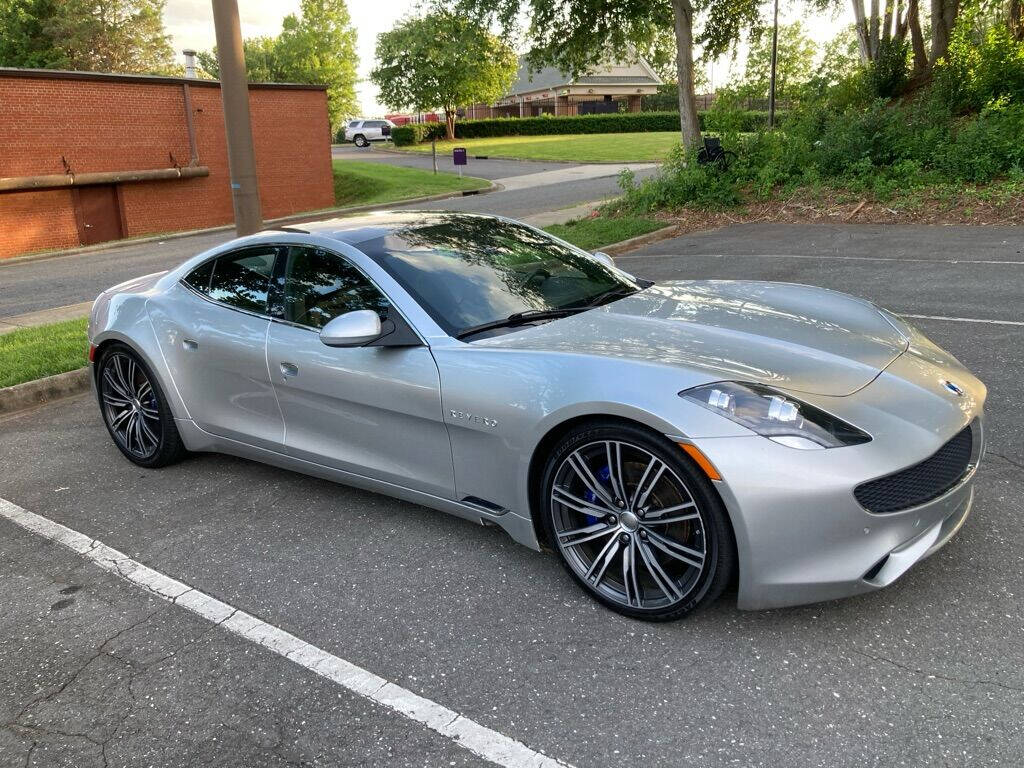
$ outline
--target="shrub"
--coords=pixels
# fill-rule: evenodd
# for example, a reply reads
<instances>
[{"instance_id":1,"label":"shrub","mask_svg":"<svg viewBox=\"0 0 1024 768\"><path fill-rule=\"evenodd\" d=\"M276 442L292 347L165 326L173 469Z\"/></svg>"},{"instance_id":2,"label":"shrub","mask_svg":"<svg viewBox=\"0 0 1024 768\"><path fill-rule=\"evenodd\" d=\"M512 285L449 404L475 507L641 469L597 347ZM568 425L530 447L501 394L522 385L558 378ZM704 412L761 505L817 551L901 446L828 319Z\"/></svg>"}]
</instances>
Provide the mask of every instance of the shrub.
<instances>
[{"instance_id":1,"label":"shrub","mask_svg":"<svg viewBox=\"0 0 1024 768\"><path fill-rule=\"evenodd\" d=\"M501 118L458 121L455 126L456 137L460 139L512 136L587 134L632 132L674 132L680 129L678 112L642 112L568 116L545 115L526 118ZM444 138L444 125L439 123L401 125L392 131L392 138L397 146L406 145ZM738 130L748 132L759 130L767 124L767 111L736 110L732 114ZM714 130L709 123L710 112L700 114L702 127Z\"/></svg>"},{"instance_id":2,"label":"shrub","mask_svg":"<svg viewBox=\"0 0 1024 768\"><path fill-rule=\"evenodd\" d=\"M878 53L876 59L867 69L864 75L866 85L873 96L885 99L893 98L901 92L907 80L909 44L906 40L900 41L889 39L880 40Z\"/></svg>"}]
</instances>

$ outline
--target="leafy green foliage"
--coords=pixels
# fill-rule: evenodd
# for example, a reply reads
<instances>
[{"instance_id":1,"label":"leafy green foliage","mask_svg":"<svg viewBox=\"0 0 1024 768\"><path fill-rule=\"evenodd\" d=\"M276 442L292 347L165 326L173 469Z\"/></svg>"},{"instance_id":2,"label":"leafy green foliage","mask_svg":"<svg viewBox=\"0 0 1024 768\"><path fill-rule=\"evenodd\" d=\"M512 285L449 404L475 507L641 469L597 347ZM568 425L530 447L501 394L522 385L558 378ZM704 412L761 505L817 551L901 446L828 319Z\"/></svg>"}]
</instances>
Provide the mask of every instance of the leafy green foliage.
<instances>
[{"instance_id":1,"label":"leafy green foliage","mask_svg":"<svg viewBox=\"0 0 1024 768\"><path fill-rule=\"evenodd\" d=\"M279 70L276 53L277 45L277 38L262 36L243 40L243 52L246 66L247 78L249 82L274 82ZM220 76L217 46L210 51L203 51L197 52L197 62L203 73L216 80Z\"/></svg>"},{"instance_id":2,"label":"leafy green foliage","mask_svg":"<svg viewBox=\"0 0 1024 768\"><path fill-rule=\"evenodd\" d=\"M893 98L901 93L908 77L910 44L906 41L890 40L880 40L876 59L865 70L865 85L873 96L885 99Z\"/></svg>"},{"instance_id":3,"label":"leafy green foliage","mask_svg":"<svg viewBox=\"0 0 1024 768\"><path fill-rule=\"evenodd\" d=\"M1024 170L1024 66L1024 43L1012 43L1004 30L995 27L987 32L983 42L968 50L956 38L934 84L910 100L895 101L873 98L866 73L858 72L815 98L808 97L793 107L778 130L742 135L734 112L723 105L704 115L708 127L721 133L724 145L737 153L737 160L724 170L699 166L692 155L676 154L657 177L637 184L626 178L621 208L638 212L677 207L718 208L753 198L766 198L801 187L834 186L881 200L927 185L984 183L1005 175L1018 177Z\"/></svg>"},{"instance_id":4,"label":"leafy green foliage","mask_svg":"<svg viewBox=\"0 0 1024 768\"><path fill-rule=\"evenodd\" d=\"M1024 103L1024 41L1016 39L1013 32L1006 24L995 24L983 30L978 28L977 12L973 11L965 16L954 32L947 55L935 68L936 97L955 112L978 111L987 105L1001 103Z\"/></svg>"},{"instance_id":5,"label":"leafy green foliage","mask_svg":"<svg viewBox=\"0 0 1024 768\"><path fill-rule=\"evenodd\" d=\"M797 88L809 80L813 71L817 49L815 42L809 37L802 23L798 21L779 26L776 87L777 99L784 100L793 97ZM769 90L772 41L771 28L759 27L751 35L743 76L730 85L729 89L738 99L757 98L766 98Z\"/></svg>"},{"instance_id":6,"label":"leafy green foliage","mask_svg":"<svg viewBox=\"0 0 1024 768\"><path fill-rule=\"evenodd\" d=\"M345 119L359 111L355 88L357 77L356 35L345 0L301 0L299 15L290 14L282 21L282 33L277 37L256 37L242 40L248 82L289 82L327 85L329 119L333 130L338 130ZM210 51L197 53L197 60L203 72L214 78L220 77L216 46Z\"/></svg>"},{"instance_id":7,"label":"leafy green foliage","mask_svg":"<svg viewBox=\"0 0 1024 768\"><path fill-rule=\"evenodd\" d=\"M510 85L517 71L517 58L513 49L483 26L462 15L441 8L423 16L406 19L378 37L376 52L377 65L369 76L378 87L381 101L396 109L426 110L440 106L445 112L448 137L454 138L454 120L457 107L480 102L491 103L501 97Z\"/></svg>"},{"instance_id":8,"label":"leafy green foliage","mask_svg":"<svg viewBox=\"0 0 1024 768\"><path fill-rule=\"evenodd\" d=\"M345 117L355 114L358 110L355 88L357 76L356 35L345 0L300 0L300 16L290 14L282 21L282 31L273 50L273 62L276 67L274 79L290 82L327 84L328 109L332 126L337 127Z\"/></svg>"},{"instance_id":9,"label":"leafy green foliage","mask_svg":"<svg viewBox=\"0 0 1024 768\"><path fill-rule=\"evenodd\" d=\"M168 36L164 31L162 19L165 0L0 0L0 66L50 68L106 72L167 74L174 71L173 56Z\"/></svg>"}]
</instances>

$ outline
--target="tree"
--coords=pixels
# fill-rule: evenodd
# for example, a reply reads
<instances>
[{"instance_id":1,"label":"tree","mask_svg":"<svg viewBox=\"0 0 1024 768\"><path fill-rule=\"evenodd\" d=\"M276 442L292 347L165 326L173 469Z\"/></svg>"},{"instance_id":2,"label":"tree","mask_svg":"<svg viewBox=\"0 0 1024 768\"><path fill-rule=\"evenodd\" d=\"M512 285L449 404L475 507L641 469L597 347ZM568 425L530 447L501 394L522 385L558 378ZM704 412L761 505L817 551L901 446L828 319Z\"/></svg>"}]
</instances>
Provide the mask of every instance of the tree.
<instances>
[{"instance_id":1,"label":"tree","mask_svg":"<svg viewBox=\"0 0 1024 768\"><path fill-rule=\"evenodd\" d=\"M57 0L0 0L0 66L28 68L60 68L65 60L64 53L47 30L46 23L58 13Z\"/></svg>"},{"instance_id":2,"label":"tree","mask_svg":"<svg viewBox=\"0 0 1024 768\"><path fill-rule=\"evenodd\" d=\"M760 9L757 0L571 0L457 0L458 7L485 22L497 22L509 33L517 31L520 18L528 19L525 35L530 45L526 59L535 68L550 64L573 76L584 74L607 58L610 52L647 51L667 29L672 31L675 42L674 56L682 141L688 149L696 147L701 139L695 94L694 46L699 44L706 56L717 56L729 49L744 30L754 25ZM702 24L697 27L698 15Z\"/></svg>"},{"instance_id":3,"label":"tree","mask_svg":"<svg viewBox=\"0 0 1024 768\"><path fill-rule=\"evenodd\" d=\"M961 0L930 0L927 11L930 39L928 47L922 30L920 0L884 0L884 6L877 0L851 0L861 62L868 66L886 55L900 49L909 37L913 58L915 75L922 75L932 68L948 51L951 36L962 9ZM812 5L821 9L838 6L845 0L812 0ZM1020 0L1009 0L1011 8L1013 3Z\"/></svg>"},{"instance_id":4,"label":"tree","mask_svg":"<svg viewBox=\"0 0 1024 768\"><path fill-rule=\"evenodd\" d=\"M794 87L809 80L813 72L817 46L806 33L802 23L796 22L779 26L776 78L776 92L779 99L791 98ZM738 95L744 98L765 98L769 88L772 42L770 28L758 27L751 34L743 78L734 86Z\"/></svg>"},{"instance_id":5,"label":"tree","mask_svg":"<svg viewBox=\"0 0 1024 768\"><path fill-rule=\"evenodd\" d=\"M262 36L243 39L243 49L248 82L272 82L278 79L277 50L277 42L276 38ZM203 72L215 79L219 78L219 63L216 46L210 51L202 51L197 53L197 61Z\"/></svg>"},{"instance_id":6,"label":"tree","mask_svg":"<svg viewBox=\"0 0 1024 768\"><path fill-rule=\"evenodd\" d=\"M243 40L243 49L248 81L253 82L288 82L322 84L327 86L328 108L332 130L336 130L342 121L358 111L355 88L357 59L356 52L356 36L345 0L301 0L299 17L291 13L283 19L281 35L274 37L256 37ZM216 46L210 51L196 54L202 69L213 77L220 77Z\"/></svg>"},{"instance_id":7,"label":"tree","mask_svg":"<svg viewBox=\"0 0 1024 768\"><path fill-rule=\"evenodd\" d=\"M275 79L291 82L327 84L328 107L332 126L335 130L345 118L359 111L355 90L357 61L356 50L356 35L345 0L300 0L300 17L292 14L285 17L274 51Z\"/></svg>"},{"instance_id":8,"label":"tree","mask_svg":"<svg viewBox=\"0 0 1024 768\"><path fill-rule=\"evenodd\" d=\"M28 66L125 73L165 73L173 69L173 55L168 36L164 31L162 18L165 0L0 0L0 64L7 66Z\"/></svg>"},{"instance_id":9,"label":"tree","mask_svg":"<svg viewBox=\"0 0 1024 768\"><path fill-rule=\"evenodd\" d=\"M393 108L423 110L439 107L444 110L448 139L454 139L454 125L457 108L481 102L491 103L503 95L516 75L518 64L514 50L484 27L459 13L438 9L420 17L409 18L397 24L393 29L378 36L376 51L377 64L369 78L378 86L381 100Z\"/></svg>"}]
</instances>

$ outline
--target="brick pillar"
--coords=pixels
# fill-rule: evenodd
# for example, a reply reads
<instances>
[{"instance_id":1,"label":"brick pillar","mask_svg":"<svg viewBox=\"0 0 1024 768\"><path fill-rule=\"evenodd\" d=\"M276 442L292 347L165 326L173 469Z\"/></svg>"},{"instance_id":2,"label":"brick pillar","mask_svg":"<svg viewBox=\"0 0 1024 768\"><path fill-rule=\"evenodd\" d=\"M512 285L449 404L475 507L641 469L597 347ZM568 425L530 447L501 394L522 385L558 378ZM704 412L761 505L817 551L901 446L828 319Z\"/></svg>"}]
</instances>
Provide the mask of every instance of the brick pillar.
<instances>
[{"instance_id":1,"label":"brick pillar","mask_svg":"<svg viewBox=\"0 0 1024 768\"><path fill-rule=\"evenodd\" d=\"M637 94L635 95L630 95L628 101L628 111L635 113L640 112L642 107L642 95Z\"/></svg>"}]
</instances>

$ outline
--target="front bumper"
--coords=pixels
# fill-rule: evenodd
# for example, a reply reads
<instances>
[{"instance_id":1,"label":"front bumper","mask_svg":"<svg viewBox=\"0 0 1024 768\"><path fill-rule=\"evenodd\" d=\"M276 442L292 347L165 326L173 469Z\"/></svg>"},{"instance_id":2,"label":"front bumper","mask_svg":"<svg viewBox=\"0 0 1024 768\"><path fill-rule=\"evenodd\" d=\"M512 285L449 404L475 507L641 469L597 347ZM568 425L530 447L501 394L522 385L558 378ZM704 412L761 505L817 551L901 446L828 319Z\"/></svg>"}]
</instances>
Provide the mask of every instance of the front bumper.
<instances>
[{"instance_id":1,"label":"front bumper","mask_svg":"<svg viewBox=\"0 0 1024 768\"><path fill-rule=\"evenodd\" d=\"M978 420L978 441L970 468L957 484L939 497L918 506L886 514L869 513L854 499L853 490L857 484L892 471L890 447L878 444L834 450L796 451L760 437L721 438L700 441L700 447L724 478L714 484L728 509L736 537L740 568L739 609L764 609L830 600L870 592L891 584L913 565L941 548L961 528L972 508L975 475L983 450L983 431Z\"/></svg>"}]
</instances>

